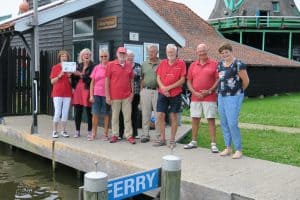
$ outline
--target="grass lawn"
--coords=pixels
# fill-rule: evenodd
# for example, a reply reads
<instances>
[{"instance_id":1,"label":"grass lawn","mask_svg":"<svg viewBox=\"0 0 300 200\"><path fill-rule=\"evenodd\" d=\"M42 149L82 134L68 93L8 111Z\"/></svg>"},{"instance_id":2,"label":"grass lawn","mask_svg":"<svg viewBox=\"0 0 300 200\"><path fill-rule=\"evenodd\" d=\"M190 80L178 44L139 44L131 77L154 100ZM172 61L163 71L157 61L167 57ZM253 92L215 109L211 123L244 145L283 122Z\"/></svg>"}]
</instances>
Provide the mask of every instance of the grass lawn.
<instances>
[{"instance_id":1,"label":"grass lawn","mask_svg":"<svg viewBox=\"0 0 300 200\"><path fill-rule=\"evenodd\" d=\"M278 96L272 96L261 99L259 98L249 98L244 100L241 111L239 120L240 122L249 123L280 126L289 127L300 127L300 93L295 93L291 94L282 94ZM189 116L189 110L184 110L182 115Z\"/></svg>"},{"instance_id":2,"label":"grass lawn","mask_svg":"<svg viewBox=\"0 0 300 200\"><path fill-rule=\"evenodd\" d=\"M241 129L242 135L243 152L245 156L281 163L297 166L300 166L300 134L295 134L283 133L272 131ZM210 148L210 141L207 124L202 124L199 131L198 138L198 146L206 148ZM221 129L218 125L217 130L217 144L219 149L223 151L224 143ZM191 140L191 134L188 134L181 142L185 144Z\"/></svg>"},{"instance_id":3,"label":"grass lawn","mask_svg":"<svg viewBox=\"0 0 300 200\"><path fill-rule=\"evenodd\" d=\"M271 125L290 127L300 127L300 93L295 93L291 94L285 94L278 96L274 96L263 98L265 99L253 98L245 99L244 103L243 103L240 115L240 122L244 122L251 123Z\"/></svg>"}]
</instances>

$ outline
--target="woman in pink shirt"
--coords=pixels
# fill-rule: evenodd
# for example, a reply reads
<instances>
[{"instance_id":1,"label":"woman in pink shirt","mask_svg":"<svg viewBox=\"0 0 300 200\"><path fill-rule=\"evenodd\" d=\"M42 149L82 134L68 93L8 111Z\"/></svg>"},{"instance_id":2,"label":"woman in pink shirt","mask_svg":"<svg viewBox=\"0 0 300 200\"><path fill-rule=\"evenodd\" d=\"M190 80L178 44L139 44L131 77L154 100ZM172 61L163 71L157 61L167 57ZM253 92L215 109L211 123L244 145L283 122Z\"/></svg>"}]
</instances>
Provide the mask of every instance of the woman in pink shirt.
<instances>
[{"instance_id":1,"label":"woman in pink shirt","mask_svg":"<svg viewBox=\"0 0 300 200\"><path fill-rule=\"evenodd\" d=\"M107 50L100 50L99 55L100 53L99 61L100 59L100 64L96 65L90 77L91 78L90 91L90 101L92 104L92 136L87 140L93 140L96 138L98 122L99 122L99 116L100 114L104 114L104 130L103 139L107 141L109 140L108 133L109 123L110 105L106 104L105 89L105 78L106 66L108 62L109 58L109 54Z\"/></svg>"}]
</instances>

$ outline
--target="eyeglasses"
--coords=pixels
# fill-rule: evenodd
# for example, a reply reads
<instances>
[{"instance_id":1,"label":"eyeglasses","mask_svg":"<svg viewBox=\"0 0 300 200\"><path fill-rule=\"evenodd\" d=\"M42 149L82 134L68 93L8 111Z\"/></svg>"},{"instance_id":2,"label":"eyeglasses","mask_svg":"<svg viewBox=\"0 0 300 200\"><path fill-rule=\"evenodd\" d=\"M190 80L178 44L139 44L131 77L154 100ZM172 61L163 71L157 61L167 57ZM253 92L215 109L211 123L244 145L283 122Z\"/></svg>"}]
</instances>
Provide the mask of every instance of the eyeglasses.
<instances>
[{"instance_id":1,"label":"eyeglasses","mask_svg":"<svg viewBox=\"0 0 300 200\"><path fill-rule=\"evenodd\" d=\"M102 58L107 58L109 56L99 56Z\"/></svg>"}]
</instances>

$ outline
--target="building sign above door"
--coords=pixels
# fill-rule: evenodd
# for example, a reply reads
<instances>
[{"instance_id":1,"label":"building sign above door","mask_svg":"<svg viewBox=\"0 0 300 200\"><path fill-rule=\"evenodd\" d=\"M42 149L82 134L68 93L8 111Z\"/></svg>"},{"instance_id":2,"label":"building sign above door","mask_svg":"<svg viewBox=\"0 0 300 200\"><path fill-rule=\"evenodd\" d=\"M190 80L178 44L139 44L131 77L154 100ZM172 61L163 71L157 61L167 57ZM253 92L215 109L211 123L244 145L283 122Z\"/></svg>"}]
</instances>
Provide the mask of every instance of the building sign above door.
<instances>
[{"instance_id":1,"label":"building sign above door","mask_svg":"<svg viewBox=\"0 0 300 200\"><path fill-rule=\"evenodd\" d=\"M108 29L116 28L117 26L117 16L108 16L110 17L98 18L97 21L97 30L101 30Z\"/></svg>"}]
</instances>

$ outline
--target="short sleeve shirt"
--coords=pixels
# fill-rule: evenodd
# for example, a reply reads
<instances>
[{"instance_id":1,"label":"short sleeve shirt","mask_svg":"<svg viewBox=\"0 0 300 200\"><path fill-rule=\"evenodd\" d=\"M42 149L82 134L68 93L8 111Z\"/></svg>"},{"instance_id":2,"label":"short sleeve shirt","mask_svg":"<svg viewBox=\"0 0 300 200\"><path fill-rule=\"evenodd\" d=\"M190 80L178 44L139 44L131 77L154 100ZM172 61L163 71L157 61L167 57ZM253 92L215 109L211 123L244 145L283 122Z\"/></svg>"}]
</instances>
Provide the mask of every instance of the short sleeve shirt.
<instances>
[{"instance_id":1,"label":"short sleeve shirt","mask_svg":"<svg viewBox=\"0 0 300 200\"><path fill-rule=\"evenodd\" d=\"M90 74L90 78L94 80L94 95L99 96L105 96L105 79L106 67L101 64L97 65L96 65L93 70L91 76Z\"/></svg>"},{"instance_id":2,"label":"short sleeve shirt","mask_svg":"<svg viewBox=\"0 0 300 200\"><path fill-rule=\"evenodd\" d=\"M110 78L110 86L109 90L110 92L110 96L112 100L124 99L128 98L131 94L132 90L131 85L131 81L133 78L133 72L132 68L129 63L124 63L124 65L122 65L117 61L119 60L114 60L116 61L109 62L106 69L106 78Z\"/></svg>"},{"instance_id":3,"label":"short sleeve shirt","mask_svg":"<svg viewBox=\"0 0 300 200\"><path fill-rule=\"evenodd\" d=\"M206 63L202 64L198 61L193 62L190 66L188 72L187 79L191 81L192 86L195 91L201 93L202 90L209 90L215 83L218 80L219 76L217 70L217 62L213 60L209 59L208 59ZM200 99L192 94L191 101L196 102L216 102L216 94L214 91L213 93Z\"/></svg>"},{"instance_id":4,"label":"short sleeve shirt","mask_svg":"<svg viewBox=\"0 0 300 200\"><path fill-rule=\"evenodd\" d=\"M246 65L241 61L237 59L235 59L232 64L228 67L225 67L224 62L225 61L221 61L218 65L219 81L218 89L218 93L223 96L233 96L244 92L242 86L242 81L238 74L240 70L246 70Z\"/></svg>"},{"instance_id":5,"label":"short sleeve shirt","mask_svg":"<svg viewBox=\"0 0 300 200\"><path fill-rule=\"evenodd\" d=\"M176 59L174 63L175 64L169 65L168 60L169 59L165 59L163 60L162 60L157 69L157 74L160 78L161 82L166 86L172 85L173 84L180 80L180 78L186 75L186 65L183 60L179 59ZM182 86L177 86L179 87L174 88L169 91L171 97L173 97L179 95L182 91ZM163 93L160 88L159 91L159 93L163 94Z\"/></svg>"},{"instance_id":6,"label":"short sleeve shirt","mask_svg":"<svg viewBox=\"0 0 300 200\"><path fill-rule=\"evenodd\" d=\"M63 76L56 82L51 86L53 86L52 90L51 97L72 97L72 88L70 83L69 78L66 72L65 72ZM62 71L62 67L60 63L55 65L51 68L50 79L52 79L58 76L61 72Z\"/></svg>"},{"instance_id":7,"label":"short sleeve shirt","mask_svg":"<svg viewBox=\"0 0 300 200\"><path fill-rule=\"evenodd\" d=\"M157 88L157 84L156 75L157 66L158 66L160 62L159 58L158 61L155 63L151 63L149 59L143 63L141 67L143 80L144 84L144 87L153 88Z\"/></svg>"}]
</instances>

